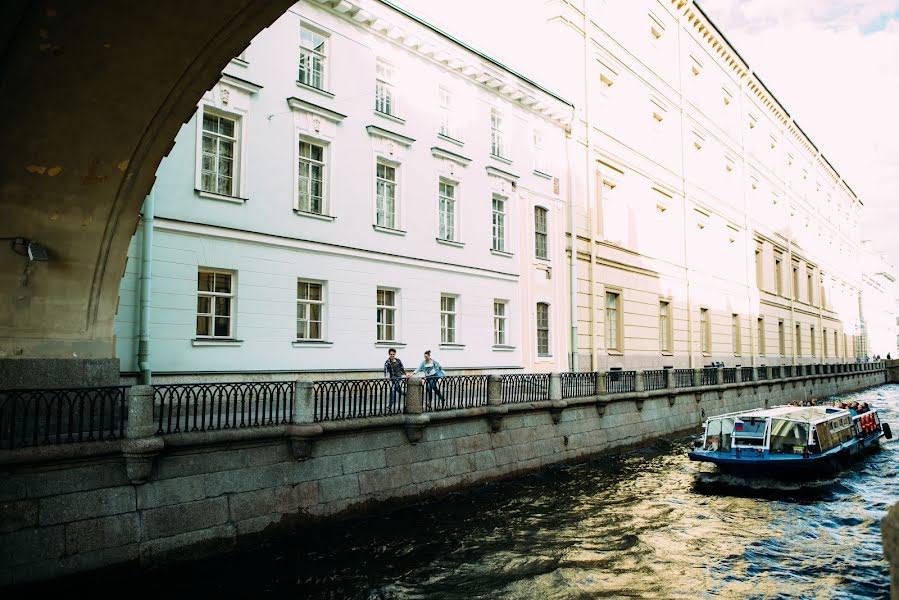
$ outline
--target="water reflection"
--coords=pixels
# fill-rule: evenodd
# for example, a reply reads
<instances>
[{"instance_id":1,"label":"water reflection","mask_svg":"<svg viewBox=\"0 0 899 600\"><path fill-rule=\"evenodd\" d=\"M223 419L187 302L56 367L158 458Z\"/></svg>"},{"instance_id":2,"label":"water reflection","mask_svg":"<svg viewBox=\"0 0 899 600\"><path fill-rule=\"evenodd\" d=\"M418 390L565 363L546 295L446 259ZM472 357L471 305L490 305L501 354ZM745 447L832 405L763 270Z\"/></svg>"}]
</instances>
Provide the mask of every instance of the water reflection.
<instances>
[{"instance_id":1,"label":"water reflection","mask_svg":"<svg viewBox=\"0 0 899 600\"><path fill-rule=\"evenodd\" d=\"M130 588L169 598L273 596L286 598L433 599L744 598L888 598L888 566L881 554L879 520L899 495L896 484L897 444L895 439L839 477L803 483L746 480L717 474L711 467L686 460L691 440L662 441L640 451L575 466L559 467L537 475L491 485L385 515L300 531L250 550L127 579ZM899 423L899 385L852 394L852 399L869 401L890 423ZM95 585L89 578L80 578L66 588ZM106 574L102 586L114 585L114 577Z\"/></svg>"}]
</instances>

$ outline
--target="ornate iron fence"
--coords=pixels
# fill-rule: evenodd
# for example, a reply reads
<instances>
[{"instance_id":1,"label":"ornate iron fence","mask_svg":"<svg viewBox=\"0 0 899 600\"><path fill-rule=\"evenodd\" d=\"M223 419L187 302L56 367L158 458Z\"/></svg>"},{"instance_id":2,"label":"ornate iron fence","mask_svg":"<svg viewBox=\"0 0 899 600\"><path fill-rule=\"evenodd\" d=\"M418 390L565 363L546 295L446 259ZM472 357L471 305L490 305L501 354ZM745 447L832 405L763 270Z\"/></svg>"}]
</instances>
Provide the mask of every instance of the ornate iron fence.
<instances>
[{"instance_id":1,"label":"ornate iron fence","mask_svg":"<svg viewBox=\"0 0 899 600\"><path fill-rule=\"evenodd\" d=\"M584 397L597 395L598 391L598 381L599 373L595 372L577 373L569 373L561 373L561 377L562 399L567 398Z\"/></svg>"},{"instance_id":2,"label":"ornate iron fence","mask_svg":"<svg viewBox=\"0 0 899 600\"><path fill-rule=\"evenodd\" d=\"M125 434L127 386L106 386L89 388L70 388L35 390L0 390L0 449L14 449L20 447L95 441L109 441L123 438Z\"/></svg>"},{"instance_id":3,"label":"ornate iron fence","mask_svg":"<svg viewBox=\"0 0 899 600\"><path fill-rule=\"evenodd\" d=\"M635 391L636 371L610 371L605 373L606 393L623 393Z\"/></svg>"},{"instance_id":4,"label":"ornate iron fence","mask_svg":"<svg viewBox=\"0 0 899 600\"><path fill-rule=\"evenodd\" d=\"M772 369L772 379L778 379L782 378L782 370L781 366L777 365L779 366L773 366Z\"/></svg>"},{"instance_id":5,"label":"ornate iron fence","mask_svg":"<svg viewBox=\"0 0 899 600\"><path fill-rule=\"evenodd\" d=\"M647 370L643 371L644 383L644 389L648 391L653 390L663 389L667 387L667 371L663 369L659 369L657 370Z\"/></svg>"},{"instance_id":6,"label":"ornate iron fence","mask_svg":"<svg viewBox=\"0 0 899 600\"><path fill-rule=\"evenodd\" d=\"M277 381L273 382L243 382L164 384L154 386L154 418L158 424L156 435L268 426L290 423L294 394L294 381Z\"/></svg>"},{"instance_id":7,"label":"ornate iron fence","mask_svg":"<svg viewBox=\"0 0 899 600\"><path fill-rule=\"evenodd\" d=\"M758 376L758 380L764 380L768 379L767 368L767 366L759 366L757 369Z\"/></svg>"},{"instance_id":8,"label":"ornate iron fence","mask_svg":"<svg viewBox=\"0 0 899 600\"><path fill-rule=\"evenodd\" d=\"M489 375L473 375L471 376L446 376L426 380L423 399L423 411L428 412L439 410L456 409L482 406L486 406Z\"/></svg>"},{"instance_id":9,"label":"ornate iron fence","mask_svg":"<svg viewBox=\"0 0 899 600\"><path fill-rule=\"evenodd\" d=\"M314 418L315 422L400 414L404 413L407 380L403 378L393 379L380 379L344 380L326 380L314 382Z\"/></svg>"},{"instance_id":10,"label":"ornate iron fence","mask_svg":"<svg viewBox=\"0 0 899 600\"><path fill-rule=\"evenodd\" d=\"M715 385L717 382L717 369L713 367L707 367L701 369L701 385L705 386L708 385Z\"/></svg>"},{"instance_id":11,"label":"ornate iron fence","mask_svg":"<svg viewBox=\"0 0 899 600\"><path fill-rule=\"evenodd\" d=\"M737 368L724 368L723 373L723 379L724 383L736 383Z\"/></svg>"},{"instance_id":12,"label":"ornate iron fence","mask_svg":"<svg viewBox=\"0 0 899 600\"><path fill-rule=\"evenodd\" d=\"M693 369L674 369L676 387L680 388L693 387Z\"/></svg>"},{"instance_id":13,"label":"ornate iron fence","mask_svg":"<svg viewBox=\"0 0 899 600\"><path fill-rule=\"evenodd\" d=\"M741 378L742 382L748 382L752 381L754 367L741 367Z\"/></svg>"},{"instance_id":14,"label":"ornate iron fence","mask_svg":"<svg viewBox=\"0 0 899 600\"><path fill-rule=\"evenodd\" d=\"M506 375L502 375L502 404L548 400L549 394L549 374L510 374Z\"/></svg>"}]
</instances>

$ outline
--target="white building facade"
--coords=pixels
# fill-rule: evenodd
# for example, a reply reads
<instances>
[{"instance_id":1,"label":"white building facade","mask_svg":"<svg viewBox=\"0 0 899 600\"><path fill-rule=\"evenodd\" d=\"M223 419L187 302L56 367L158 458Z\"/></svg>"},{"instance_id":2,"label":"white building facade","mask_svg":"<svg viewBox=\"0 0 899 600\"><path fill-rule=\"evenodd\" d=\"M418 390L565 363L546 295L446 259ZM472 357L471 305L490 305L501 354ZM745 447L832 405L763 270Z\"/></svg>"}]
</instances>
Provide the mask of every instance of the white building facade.
<instances>
[{"instance_id":1,"label":"white building facade","mask_svg":"<svg viewBox=\"0 0 899 600\"><path fill-rule=\"evenodd\" d=\"M153 192L148 365L156 375L302 373L343 375L380 372L389 347L412 369L427 349L450 371L565 370L567 342L566 288L564 147L573 109L565 100L407 13L383 3L364 1L338 3L300 2L262 33L226 68L219 83L204 96L159 169ZM123 374L138 372L143 235L139 230L132 244L121 290L116 327L117 352Z\"/></svg>"},{"instance_id":2,"label":"white building facade","mask_svg":"<svg viewBox=\"0 0 899 600\"><path fill-rule=\"evenodd\" d=\"M869 241L863 241L862 246L862 282L861 299L862 339L859 355L864 358L879 356L884 360L889 353L892 359L897 357L897 308L896 304L897 290L894 268L885 252L878 252Z\"/></svg>"}]
</instances>

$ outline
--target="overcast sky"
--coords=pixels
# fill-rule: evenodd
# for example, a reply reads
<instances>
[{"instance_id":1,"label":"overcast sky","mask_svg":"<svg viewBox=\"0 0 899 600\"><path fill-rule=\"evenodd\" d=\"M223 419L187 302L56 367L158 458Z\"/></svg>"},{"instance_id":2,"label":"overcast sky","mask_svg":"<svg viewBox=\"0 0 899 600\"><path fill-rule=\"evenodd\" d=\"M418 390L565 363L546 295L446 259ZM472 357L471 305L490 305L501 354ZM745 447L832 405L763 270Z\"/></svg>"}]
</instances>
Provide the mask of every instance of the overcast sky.
<instances>
[{"instance_id":1,"label":"overcast sky","mask_svg":"<svg viewBox=\"0 0 899 600\"><path fill-rule=\"evenodd\" d=\"M888 252L893 265L899 265L899 0L700 0L700 5L744 58L863 201L862 239L871 239L877 248ZM516 58L502 32L511 32L517 4L543 0L398 0L404 7L527 75L528 67ZM607 0L610 6L627 0Z\"/></svg>"}]
</instances>

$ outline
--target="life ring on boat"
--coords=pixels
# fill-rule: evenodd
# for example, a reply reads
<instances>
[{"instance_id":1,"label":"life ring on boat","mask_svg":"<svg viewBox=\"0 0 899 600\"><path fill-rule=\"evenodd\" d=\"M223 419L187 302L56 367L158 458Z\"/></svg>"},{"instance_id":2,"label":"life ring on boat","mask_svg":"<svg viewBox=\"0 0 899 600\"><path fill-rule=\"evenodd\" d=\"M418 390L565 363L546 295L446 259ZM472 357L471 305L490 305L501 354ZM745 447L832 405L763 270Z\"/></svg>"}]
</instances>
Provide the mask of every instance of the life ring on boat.
<instances>
[{"instance_id":1,"label":"life ring on boat","mask_svg":"<svg viewBox=\"0 0 899 600\"><path fill-rule=\"evenodd\" d=\"M889 424L884 422L881 425L884 435L886 439L892 439L892 433Z\"/></svg>"}]
</instances>

